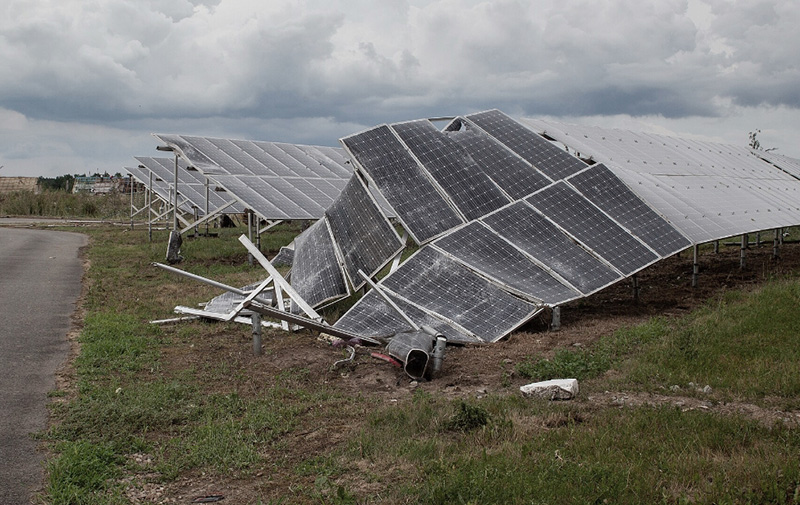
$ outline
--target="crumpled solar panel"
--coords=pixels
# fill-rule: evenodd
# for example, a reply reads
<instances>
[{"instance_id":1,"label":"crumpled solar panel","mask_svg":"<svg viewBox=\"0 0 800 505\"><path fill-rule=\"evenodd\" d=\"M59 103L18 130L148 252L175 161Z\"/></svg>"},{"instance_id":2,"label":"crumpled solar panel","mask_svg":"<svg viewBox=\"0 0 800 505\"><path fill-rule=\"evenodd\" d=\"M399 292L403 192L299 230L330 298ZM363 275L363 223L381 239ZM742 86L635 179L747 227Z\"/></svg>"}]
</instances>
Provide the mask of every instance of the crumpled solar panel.
<instances>
[{"instance_id":1,"label":"crumpled solar panel","mask_svg":"<svg viewBox=\"0 0 800 505\"><path fill-rule=\"evenodd\" d=\"M378 288L418 325L428 324L459 342L492 342L504 337L543 310L598 291L696 243L800 222L797 199L800 181L789 174L791 162L777 159L789 169L778 170L743 148L621 131L559 126L539 122L521 123L496 110L455 118L442 131L426 120L379 126L342 139L357 171L354 180L385 198L401 224L421 248L378 282ZM358 301L334 326L371 337L386 338L411 326L374 289ZM328 219L341 214L338 225L346 230L332 233L354 241L352 234L365 234L352 224L357 197L341 195ZM398 249L390 233L377 233L383 242L376 248L354 242L349 251L364 252L383 266ZM334 236L338 262L347 268L351 284L360 259L347 266L341 246ZM585 161L547 139L553 137L591 161ZM304 248L300 239L296 254Z\"/></svg>"}]
</instances>

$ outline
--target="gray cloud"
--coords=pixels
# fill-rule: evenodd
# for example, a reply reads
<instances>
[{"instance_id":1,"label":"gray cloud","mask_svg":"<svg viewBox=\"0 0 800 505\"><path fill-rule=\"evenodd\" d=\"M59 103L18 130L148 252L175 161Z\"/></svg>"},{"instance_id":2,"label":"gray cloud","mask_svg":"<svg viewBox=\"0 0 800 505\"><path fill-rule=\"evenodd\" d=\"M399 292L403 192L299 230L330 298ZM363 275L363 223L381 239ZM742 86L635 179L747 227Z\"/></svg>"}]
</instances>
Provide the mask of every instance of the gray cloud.
<instances>
[{"instance_id":1,"label":"gray cloud","mask_svg":"<svg viewBox=\"0 0 800 505\"><path fill-rule=\"evenodd\" d=\"M740 117L753 111L780 108L783 113L800 115L800 62L794 53L800 44L800 5L791 0L762 0L747 3L727 0L606 1L438 0L392 0L378 4L368 0L309 0L305 2L238 0L61 1L55 4L38 0L10 0L0 21L0 64L5 70L0 77L0 106L10 114L0 114L0 132L20 132L3 124L15 112L31 124L52 126L52 153L71 145L76 160L90 156L84 135L97 125L121 146L126 134L140 138L169 124L171 131L331 144L339 137L373 124L425 116L456 114L498 106L512 114L582 117L623 115L666 119ZM19 148L0 144L0 163L20 156Z\"/></svg>"}]
</instances>

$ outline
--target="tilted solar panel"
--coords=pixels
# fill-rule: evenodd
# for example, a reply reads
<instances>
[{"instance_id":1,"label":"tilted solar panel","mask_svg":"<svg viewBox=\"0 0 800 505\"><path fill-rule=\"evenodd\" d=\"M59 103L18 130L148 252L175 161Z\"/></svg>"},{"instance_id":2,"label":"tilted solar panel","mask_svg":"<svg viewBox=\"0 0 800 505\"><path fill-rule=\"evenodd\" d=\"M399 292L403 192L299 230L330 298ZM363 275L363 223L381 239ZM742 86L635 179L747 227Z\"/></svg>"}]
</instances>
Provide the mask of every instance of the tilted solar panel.
<instances>
[{"instance_id":1,"label":"tilted solar panel","mask_svg":"<svg viewBox=\"0 0 800 505\"><path fill-rule=\"evenodd\" d=\"M600 211L581 195L561 181L525 199L524 200L595 253L627 276L659 259L657 255L607 216Z\"/></svg>"},{"instance_id":2,"label":"tilted solar panel","mask_svg":"<svg viewBox=\"0 0 800 505\"><path fill-rule=\"evenodd\" d=\"M388 126L382 126L342 139L343 144L377 187L396 213L398 218L415 241L421 243L462 223L461 219L399 140L395 136Z\"/></svg>"},{"instance_id":3,"label":"tilted solar panel","mask_svg":"<svg viewBox=\"0 0 800 505\"><path fill-rule=\"evenodd\" d=\"M420 120L411 122L394 124L391 127L442 189L453 204L468 221L480 217L505 205L510 201L485 173L479 168L466 151L426 120Z\"/></svg>"},{"instance_id":4,"label":"tilted solar panel","mask_svg":"<svg viewBox=\"0 0 800 505\"><path fill-rule=\"evenodd\" d=\"M585 168L585 163L563 151L529 129L496 109L466 116L467 119L515 152L554 181L560 180Z\"/></svg>"},{"instance_id":5,"label":"tilted solar panel","mask_svg":"<svg viewBox=\"0 0 800 505\"><path fill-rule=\"evenodd\" d=\"M535 303L543 302L549 305L557 305L579 297L581 293L567 286L530 260L526 255L477 220L442 237L433 242L432 246L452 256L472 269L502 285L508 290Z\"/></svg>"},{"instance_id":6,"label":"tilted solar panel","mask_svg":"<svg viewBox=\"0 0 800 505\"><path fill-rule=\"evenodd\" d=\"M405 245L389 222L381 213L376 204L361 183L359 177L353 176L341 195L325 212L332 234L344 261L345 270L350 281L357 291L366 281L358 274L359 270L371 276L378 272L382 267L403 249Z\"/></svg>"},{"instance_id":7,"label":"tilted solar panel","mask_svg":"<svg viewBox=\"0 0 800 505\"><path fill-rule=\"evenodd\" d=\"M298 235L295 239L295 250L291 275L291 285L306 302L313 306L319 306L349 295L349 290L335 250L334 244L326 220L321 218L311 226L305 233ZM298 309L293 302L292 309L297 313Z\"/></svg>"},{"instance_id":8,"label":"tilted solar panel","mask_svg":"<svg viewBox=\"0 0 800 505\"><path fill-rule=\"evenodd\" d=\"M604 165L599 164L590 167L569 178L567 182L578 190L589 200L647 244L661 256L666 257L691 246L691 242L663 218L649 207Z\"/></svg>"},{"instance_id":9,"label":"tilted solar panel","mask_svg":"<svg viewBox=\"0 0 800 505\"><path fill-rule=\"evenodd\" d=\"M509 333L540 310L538 305L512 295L486 280L473 273L467 268L430 247L423 247L390 275L383 279L380 285L406 301L439 315L485 341L496 341Z\"/></svg>"},{"instance_id":10,"label":"tilted solar panel","mask_svg":"<svg viewBox=\"0 0 800 505\"><path fill-rule=\"evenodd\" d=\"M490 178L507 194L513 199L520 199L550 184L552 181L526 161L507 147L492 139L488 134L466 121L459 119L450 126L453 130L447 130L443 133L457 143L465 150L483 172Z\"/></svg>"}]
</instances>

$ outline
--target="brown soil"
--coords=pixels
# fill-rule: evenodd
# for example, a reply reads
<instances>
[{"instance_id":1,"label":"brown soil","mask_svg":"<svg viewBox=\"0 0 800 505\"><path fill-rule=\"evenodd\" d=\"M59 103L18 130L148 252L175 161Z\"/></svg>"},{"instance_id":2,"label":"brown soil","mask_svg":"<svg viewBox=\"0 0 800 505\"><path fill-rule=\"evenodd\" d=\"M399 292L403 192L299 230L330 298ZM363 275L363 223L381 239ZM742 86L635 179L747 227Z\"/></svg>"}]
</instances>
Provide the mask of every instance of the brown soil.
<instances>
[{"instance_id":1,"label":"brown soil","mask_svg":"<svg viewBox=\"0 0 800 505\"><path fill-rule=\"evenodd\" d=\"M622 327L634 325L656 315L674 319L732 288L746 288L800 269L800 245L783 245L779 262L772 259L771 243L747 251L747 268L739 269L739 248L722 245L718 255L710 250L701 254L699 287L691 288L692 266L691 252L662 261L639 273L640 292L638 301L634 301L629 280L561 308L561 331L548 331L549 317L540 317L506 339L491 345L448 347L443 369L433 381L419 383L409 379L400 368L371 356L377 347L357 347L354 359L333 369L334 363L347 357L347 350L335 347L311 332L286 333L278 331L265 331L262 356L253 356L249 332L219 324L219 332L212 337L175 339L163 352L161 374L193 369L207 391L257 396L280 379L307 386L323 385L345 395L362 395L374 405L400 403L419 388L436 395L451 397L474 397L489 394L517 394L518 388L529 381L515 374L515 365L533 354L550 355L557 347L586 346ZM218 494L226 496L224 503L254 503L259 498L292 500L292 486L314 486L314 477L299 477L292 471L270 468L250 479L192 474L166 484L150 482L147 455L136 455L145 472L128 477L137 485L131 487L128 498L134 503L190 503L194 497ZM685 409L704 409L746 415L770 424L778 420L797 424L798 415L745 404L721 404L703 400L702 395L666 391L663 395L623 392L587 392L579 398L597 408L624 408L628 405L673 404ZM301 427L281 441L283 449L270 449L269 459L280 460L279 468L291 468L294 463L344 442L349 433L348 423L358 423L358 413L351 413L352 419L325 419L310 411ZM355 488L370 494L381 491L361 487L370 485L362 482Z\"/></svg>"}]
</instances>

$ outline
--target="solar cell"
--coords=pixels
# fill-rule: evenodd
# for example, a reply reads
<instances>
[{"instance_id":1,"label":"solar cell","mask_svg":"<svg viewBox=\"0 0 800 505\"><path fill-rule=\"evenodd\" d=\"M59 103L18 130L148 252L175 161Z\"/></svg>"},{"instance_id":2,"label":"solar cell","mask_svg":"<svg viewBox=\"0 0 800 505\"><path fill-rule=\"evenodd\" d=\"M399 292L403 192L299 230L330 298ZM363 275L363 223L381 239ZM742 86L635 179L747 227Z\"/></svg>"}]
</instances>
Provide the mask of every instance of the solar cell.
<instances>
[{"instance_id":1,"label":"solar cell","mask_svg":"<svg viewBox=\"0 0 800 505\"><path fill-rule=\"evenodd\" d=\"M485 217L481 220L499 235L527 254L549 268L583 293L587 295L621 279L621 275L593 256L524 202L520 201Z\"/></svg>"},{"instance_id":2,"label":"solar cell","mask_svg":"<svg viewBox=\"0 0 800 505\"><path fill-rule=\"evenodd\" d=\"M496 109L466 116L467 119L515 152L543 173L553 180L559 180L575 173L585 168L586 164L555 146L531 130Z\"/></svg>"},{"instance_id":3,"label":"solar cell","mask_svg":"<svg viewBox=\"0 0 800 505\"><path fill-rule=\"evenodd\" d=\"M485 174L490 178L507 194L513 199L520 199L550 184L551 180L545 176L531 165L505 146L494 140L487 134L469 123L459 119L457 123L453 123L452 130L443 132L452 140L460 145L471 157Z\"/></svg>"},{"instance_id":4,"label":"solar cell","mask_svg":"<svg viewBox=\"0 0 800 505\"><path fill-rule=\"evenodd\" d=\"M392 124L392 128L443 190L463 216L468 220L475 219L503 206L510 201L485 173L478 167L466 151L426 120L420 120L404 123Z\"/></svg>"},{"instance_id":5,"label":"solar cell","mask_svg":"<svg viewBox=\"0 0 800 505\"><path fill-rule=\"evenodd\" d=\"M381 286L403 299L456 324L485 341L496 341L509 333L540 310L537 305L523 300L512 295L473 273L465 267L430 247L424 247L405 262L395 271L381 281Z\"/></svg>"},{"instance_id":6,"label":"solar cell","mask_svg":"<svg viewBox=\"0 0 800 505\"><path fill-rule=\"evenodd\" d=\"M603 164L596 164L566 180L598 207L641 239L660 255L666 257L691 246L691 242L646 204Z\"/></svg>"},{"instance_id":7,"label":"solar cell","mask_svg":"<svg viewBox=\"0 0 800 505\"><path fill-rule=\"evenodd\" d=\"M627 276L657 260L658 256L627 232L610 218L601 212L582 196L563 182L559 182L525 199L530 204L587 247Z\"/></svg>"},{"instance_id":8,"label":"solar cell","mask_svg":"<svg viewBox=\"0 0 800 505\"><path fill-rule=\"evenodd\" d=\"M551 306L558 305L581 295L578 291L567 286L531 261L523 253L480 222L475 221L434 241L433 246L449 254L472 269L501 284L507 289L536 303L543 302Z\"/></svg>"},{"instance_id":9,"label":"solar cell","mask_svg":"<svg viewBox=\"0 0 800 505\"><path fill-rule=\"evenodd\" d=\"M384 125L343 139L341 141L396 212L397 216L416 243L422 243L463 222L429 179L422 169L388 127Z\"/></svg>"},{"instance_id":10,"label":"solar cell","mask_svg":"<svg viewBox=\"0 0 800 505\"><path fill-rule=\"evenodd\" d=\"M344 261L345 270L352 285L358 290L366 281L357 273L361 270L371 276L378 272L383 266L402 250L405 245L389 222L381 213L377 206L361 183L358 177L353 176L341 195L325 212L332 234Z\"/></svg>"},{"instance_id":11,"label":"solar cell","mask_svg":"<svg viewBox=\"0 0 800 505\"><path fill-rule=\"evenodd\" d=\"M358 334L379 339L388 339L396 333L412 330L409 324L374 291L370 291L364 296L344 315L332 326ZM436 317L395 297L389 295L402 311L419 326L427 325L446 336L449 342L466 344L481 342L478 338L471 336Z\"/></svg>"},{"instance_id":12,"label":"solar cell","mask_svg":"<svg viewBox=\"0 0 800 505\"><path fill-rule=\"evenodd\" d=\"M309 229L295 238L295 250L291 275L291 285L304 300L313 307L317 307L345 296L349 295L349 290L341 267L337 257L327 221L323 218L314 223ZM292 312L299 312L294 302L292 306Z\"/></svg>"}]
</instances>

